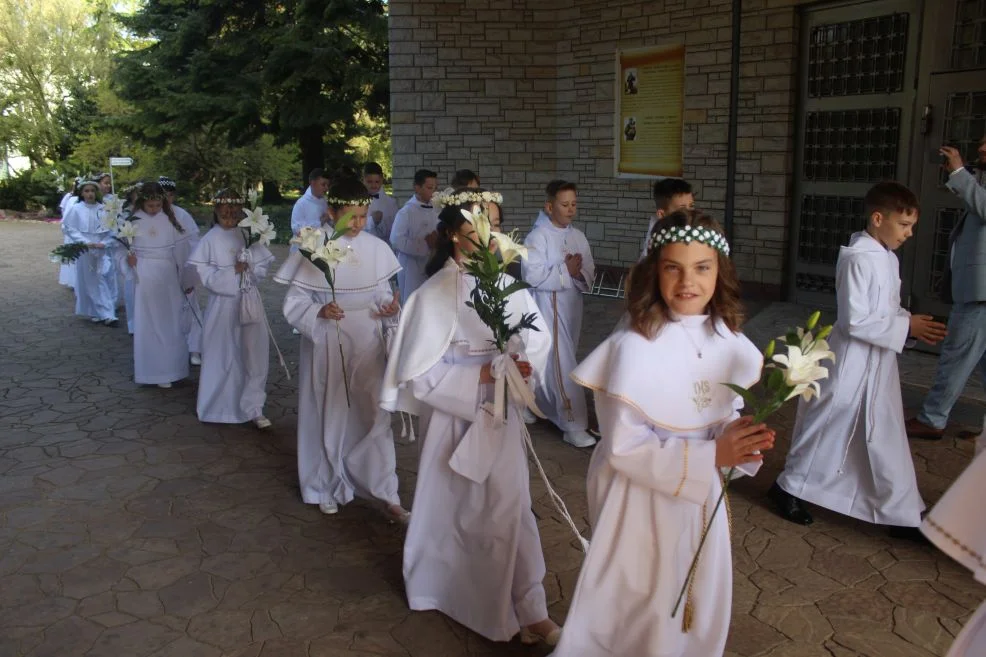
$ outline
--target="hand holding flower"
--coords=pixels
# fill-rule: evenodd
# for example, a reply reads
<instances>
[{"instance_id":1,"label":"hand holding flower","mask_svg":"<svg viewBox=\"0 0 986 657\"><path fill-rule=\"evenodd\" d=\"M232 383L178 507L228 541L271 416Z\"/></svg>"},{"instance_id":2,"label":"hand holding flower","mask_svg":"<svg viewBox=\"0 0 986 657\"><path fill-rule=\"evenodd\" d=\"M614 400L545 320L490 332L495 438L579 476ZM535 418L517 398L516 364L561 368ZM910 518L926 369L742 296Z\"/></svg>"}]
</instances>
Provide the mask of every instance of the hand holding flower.
<instances>
[{"instance_id":1,"label":"hand holding flower","mask_svg":"<svg viewBox=\"0 0 986 657\"><path fill-rule=\"evenodd\" d=\"M744 416L730 423L716 442L716 453L715 466L720 467L734 467L745 464L759 462L763 460L762 452L774 448L775 433L762 423L755 424L751 416Z\"/></svg>"},{"instance_id":2,"label":"hand holding flower","mask_svg":"<svg viewBox=\"0 0 986 657\"><path fill-rule=\"evenodd\" d=\"M246 262L240 261L234 266L234 270L237 274L241 274L245 272L249 269L249 264Z\"/></svg>"},{"instance_id":3,"label":"hand holding flower","mask_svg":"<svg viewBox=\"0 0 986 657\"><path fill-rule=\"evenodd\" d=\"M127 263L131 268L135 268L137 264L137 256L133 253L129 253L127 257Z\"/></svg>"},{"instance_id":4,"label":"hand holding flower","mask_svg":"<svg viewBox=\"0 0 986 657\"><path fill-rule=\"evenodd\" d=\"M336 320L340 320L344 318L345 314L341 308L334 302L330 302L322 307L317 316L324 319Z\"/></svg>"}]
</instances>

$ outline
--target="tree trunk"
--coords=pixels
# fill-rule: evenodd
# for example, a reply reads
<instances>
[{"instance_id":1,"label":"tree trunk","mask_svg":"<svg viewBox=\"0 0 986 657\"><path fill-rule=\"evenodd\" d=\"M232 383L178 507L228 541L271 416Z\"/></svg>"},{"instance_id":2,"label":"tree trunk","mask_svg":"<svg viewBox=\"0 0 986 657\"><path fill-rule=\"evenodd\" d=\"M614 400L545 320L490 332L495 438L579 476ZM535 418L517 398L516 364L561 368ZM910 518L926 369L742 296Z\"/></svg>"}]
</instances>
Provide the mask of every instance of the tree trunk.
<instances>
[{"instance_id":1,"label":"tree trunk","mask_svg":"<svg viewBox=\"0 0 986 657\"><path fill-rule=\"evenodd\" d=\"M263 194L262 201L264 205L269 205L281 203L283 199L277 182L272 180L265 180L262 182L263 190Z\"/></svg>"},{"instance_id":2,"label":"tree trunk","mask_svg":"<svg viewBox=\"0 0 986 657\"><path fill-rule=\"evenodd\" d=\"M309 173L316 168L321 168L325 167L324 156L324 129L319 126L309 126L302 129L299 136L299 143L302 159L302 190L307 189Z\"/></svg>"}]
</instances>

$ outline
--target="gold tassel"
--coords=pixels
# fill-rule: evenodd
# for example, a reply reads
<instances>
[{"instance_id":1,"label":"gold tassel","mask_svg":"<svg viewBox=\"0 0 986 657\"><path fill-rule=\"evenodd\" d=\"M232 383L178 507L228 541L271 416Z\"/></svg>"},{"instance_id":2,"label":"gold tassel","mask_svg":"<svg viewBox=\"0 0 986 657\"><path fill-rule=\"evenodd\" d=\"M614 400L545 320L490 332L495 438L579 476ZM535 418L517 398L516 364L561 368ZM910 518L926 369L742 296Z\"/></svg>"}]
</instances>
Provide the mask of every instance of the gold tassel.
<instances>
[{"instance_id":1,"label":"gold tassel","mask_svg":"<svg viewBox=\"0 0 986 657\"><path fill-rule=\"evenodd\" d=\"M687 633L690 631L693 621L694 608L691 594L689 593L685 603L682 619L682 632Z\"/></svg>"}]
</instances>

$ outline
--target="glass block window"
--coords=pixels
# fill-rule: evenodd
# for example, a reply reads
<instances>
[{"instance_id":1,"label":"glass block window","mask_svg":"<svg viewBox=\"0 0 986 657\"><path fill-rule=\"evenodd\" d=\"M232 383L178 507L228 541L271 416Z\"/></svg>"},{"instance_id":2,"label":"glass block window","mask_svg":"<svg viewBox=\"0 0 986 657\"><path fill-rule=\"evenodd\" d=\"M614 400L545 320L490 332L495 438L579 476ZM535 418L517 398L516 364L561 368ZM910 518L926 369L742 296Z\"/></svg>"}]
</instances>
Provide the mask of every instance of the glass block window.
<instances>
[{"instance_id":1,"label":"glass block window","mask_svg":"<svg viewBox=\"0 0 986 657\"><path fill-rule=\"evenodd\" d=\"M978 92L965 92L948 94L944 115L944 127L945 143L959 149L967 163L978 161L978 146L982 138L986 136L986 90ZM940 184L944 185L948 172L941 170Z\"/></svg>"},{"instance_id":2,"label":"glass block window","mask_svg":"<svg viewBox=\"0 0 986 657\"><path fill-rule=\"evenodd\" d=\"M932 262L927 290L932 297L939 298L938 287L947 268L949 253L949 238L952 231L965 210L958 208L939 208L935 215L935 223L931 256Z\"/></svg>"},{"instance_id":3,"label":"glass block window","mask_svg":"<svg viewBox=\"0 0 986 657\"><path fill-rule=\"evenodd\" d=\"M816 112L807 112L805 119L803 174L805 180L841 182L875 182L888 179L896 179L901 112L899 108L870 109Z\"/></svg>"},{"instance_id":4,"label":"glass block window","mask_svg":"<svg viewBox=\"0 0 986 657\"><path fill-rule=\"evenodd\" d=\"M798 237L798 259L801 263L832 265L836 263L840 247L847 244L851 234L864 228L865 224L863 198L859 197L805 195L802 200L799 232Z\"/></svg>"},{"instance_id":5,"label":"glass block window","mask_svg":"<svg viewBox=\"0 0 986 657\"><path fill-rule=\"evenodd\" d=\"M795 283L797 289L808 292L816 292L835 295L836 291L836 282L834 277L830 276L802 273L797 273Z\"/></svg>"},{"instance_id":6,"label":"glass block window","mask_svg":"<svg viewBox=\"0 0 986 657\"><path fill-rule=\"evenodd\" d=\"M986 66L986 0L957 0L957 7L953 38L951 57L951 65L953 69L967 69Z\"/></svg>"},{"instance_id":7,"label":"glass block window","mask_svg":"<svg viewBox=\"0 0 986 657\"><path fill-rule=\"evenodd\" d=\"M811 31L809 40L808 83L808 94L811 98L900 92L903 88L908 34L908 14L892 14L883 16L816 26Z\"/></svg>"}]
</instances>

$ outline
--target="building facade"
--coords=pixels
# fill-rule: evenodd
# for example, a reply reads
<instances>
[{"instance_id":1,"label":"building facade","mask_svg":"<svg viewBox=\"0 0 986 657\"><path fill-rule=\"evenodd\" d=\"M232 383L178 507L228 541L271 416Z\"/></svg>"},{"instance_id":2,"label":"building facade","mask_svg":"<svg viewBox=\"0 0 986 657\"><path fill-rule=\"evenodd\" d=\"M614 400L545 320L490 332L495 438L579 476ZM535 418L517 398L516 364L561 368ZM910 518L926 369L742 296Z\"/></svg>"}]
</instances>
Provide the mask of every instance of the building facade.
<instances>
[{"instance_id":1,"label":"building facade","mask_svg":"<svg viewBox=\"0 0 986 657\"><path fill-rule=\"evenodd\" d=\"M625 266L635 261L653 205L649 181L617 179L614 175L616 49L678 43L686 45L684 137L686 178L695 186L698 205L729 224L737 267L746 287L810 303L831 303L835 256L848 234L862 226L860 200L870 183L897 178L920 192L924 204L918 237L904 254L905 293L917 310L941 312L934 290L944 262L942 254L959 205L940 189L938 147L943 141L969 148L986 132L986 0L877 0L834 2L784 0L392 0L390 25L394 186L399 196L407 197L415 168L434 168L444 184L458 167L476 169L485 184L504 193L507 225L527 229L541 204L544 184L557 176L579 183L580 221L600 263Z\"/></svg>"}]
</instances>

